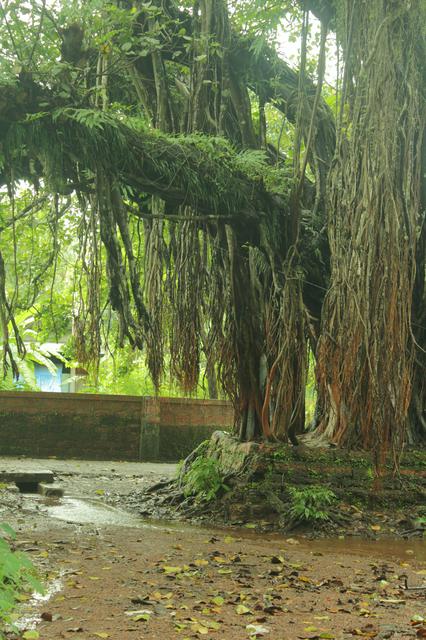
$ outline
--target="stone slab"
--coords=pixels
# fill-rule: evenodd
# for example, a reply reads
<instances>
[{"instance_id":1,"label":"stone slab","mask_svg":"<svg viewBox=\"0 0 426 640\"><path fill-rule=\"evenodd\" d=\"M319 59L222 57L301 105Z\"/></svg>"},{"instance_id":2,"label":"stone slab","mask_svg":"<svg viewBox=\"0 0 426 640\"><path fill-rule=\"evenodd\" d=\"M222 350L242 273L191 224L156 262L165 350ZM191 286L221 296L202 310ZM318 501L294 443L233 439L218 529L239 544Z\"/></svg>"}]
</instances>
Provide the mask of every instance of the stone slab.
<instances>
[{"instance_id":1,"label":"stone slab","mask_svg":"<svg viewBox=\"0 0 426 640\"><path fill-rule=\"evenodd\" d=\"M38 469L34 470L10 470L12 469L5 470L0 469L0 482L8 483L13 482L17 483L34 484L41 483L39 482L53 483L54 479L54 473L49 470L42 470Z\"/></svg>"},{"instance_id":2,"label":"stone slab","mask_svg":"<svg viewBox=\"0 0 426 640\"><path fill-rule=\"evenodd\" d=\"M62 497L64 494L64 490L62 486L57 484L49 483L38 483L38 492L42 495L48 497Z\"/></svg>"}]
</instances>

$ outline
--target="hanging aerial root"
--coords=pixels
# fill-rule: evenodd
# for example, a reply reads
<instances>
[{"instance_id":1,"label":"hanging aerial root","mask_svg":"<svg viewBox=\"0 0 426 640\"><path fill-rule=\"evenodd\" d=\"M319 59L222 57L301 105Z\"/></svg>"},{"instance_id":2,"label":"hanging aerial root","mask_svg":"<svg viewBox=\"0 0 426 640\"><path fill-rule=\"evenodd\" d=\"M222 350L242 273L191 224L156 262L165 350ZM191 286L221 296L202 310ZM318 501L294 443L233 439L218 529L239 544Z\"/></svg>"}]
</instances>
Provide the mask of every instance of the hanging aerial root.
<instances>
[{"instance_id":1,"label":"hanging aerial root","mask_svg":"<svg viewBox=\"0 0 426 640\"><path fill-rule=\"evenodd\" d=\"M351 109L350 136L345 135L345 122L341 123L341 137L334 169L331 175L329 237L332 259L331 286L324 305L322 336L318 356L318 379L326 405L320 430L338 445L361 446L374 451L377 470L383 465L386 454L390 449L396 465L406 434L406 420L411 394L414 348L411 323L417 235L420 208L421 142L426 119L424 97L421 93L422 62L419 57L421 32L426 16L420 2L368 3L361 12L353 0L342 3L350 19L351 38L342 35L341 42L351 42L351 47L345 51L347 71L352 77L347 87Z\"/></svg>"}]
</instances>

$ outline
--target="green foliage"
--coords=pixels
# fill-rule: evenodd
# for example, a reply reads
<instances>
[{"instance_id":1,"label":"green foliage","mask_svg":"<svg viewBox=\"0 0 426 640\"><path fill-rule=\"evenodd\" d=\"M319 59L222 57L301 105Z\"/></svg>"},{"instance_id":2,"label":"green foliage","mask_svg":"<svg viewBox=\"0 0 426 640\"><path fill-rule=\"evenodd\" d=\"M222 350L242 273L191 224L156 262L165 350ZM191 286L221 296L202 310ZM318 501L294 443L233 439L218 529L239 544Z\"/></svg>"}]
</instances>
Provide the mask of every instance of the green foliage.
<instances>
[{"instance_id":1,"label":"green foliage","mask_svg":"<svg viewBox=\"0 0 426 640\"><path fill-rule=\"evenodd\" d=\"M272 452L272 456L273 460L278 461L287 461L291 458L291 454L289 450L288 446L283 445L276 449ZM273 467L272 465L272 469L273 471Z\"/></svg>"},{"instance_id":2,"label":"green foliage","mask_svg":"<svg viewBox=\"0 0 426 640\"><path fill-rule=\"evenodd\" d=\"M165 375L160 387L156 390L150 375L145 359L145 354L136 351L128 346L121 348L115 348L112 353L107 353L101 358L98 382L91 387L85 386L83 391L87 393L98 393L151 396L156 395L171 397L183 397L183 393L178 384L173 382L170 375ZM200 384L190 397L207 398L207 392ZM169 363L167 358L167 371L169 368Z\"/></svg>"},{"instance_id":3,"label":"green foliage","mask_svg":"<svg viewBox=\"0 0 426 640\"><path fill-rule=\"evenodd\" d=\"M224 484L218 461L212 458L199 456L192 464L188 472L184 475L183 482L185 496L196 496L201 500L210 501L217 497L219 491L228 491L228 486Z\"/></svg>"},{"instance_id":4,"label":"green foliage","mask_svg":"<svg viewBox=\"0 0 426 640\"><path fill-rule=\"evenodd\" d=\"M13 529L7 523L0 523L0 620L5 624L12 624L12 620L11 615L18 601L21 594L34 592L43 593L43 588L37 577L37 573L33 565L26 555L21 552L13 551L10 545L10 540L14 539L16 535ZM0 630L0 640L5 637Z\"/></svg>"},{"instance_id":5,"label":"green foliage","mask_svg":"<svg viewBox=\"0 0 426 640\"><path fill-rule=\"evenodd\" d=\"M303 488L297 487L287 487L291 502L289 510L290 517L296 522L312 523L330 521L329 507L335 502L336 496L333 491L325 487L318 485L311 485Z\"/></svg>"}]
</instances>

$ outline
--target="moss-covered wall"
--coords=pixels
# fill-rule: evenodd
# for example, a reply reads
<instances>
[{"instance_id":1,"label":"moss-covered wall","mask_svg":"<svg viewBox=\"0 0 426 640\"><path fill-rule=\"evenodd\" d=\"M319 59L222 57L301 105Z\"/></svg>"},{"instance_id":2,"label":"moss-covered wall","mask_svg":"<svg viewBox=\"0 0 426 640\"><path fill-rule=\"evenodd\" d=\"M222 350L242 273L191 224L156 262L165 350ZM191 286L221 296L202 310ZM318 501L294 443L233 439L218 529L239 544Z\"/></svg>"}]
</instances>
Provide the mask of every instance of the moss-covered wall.
<instances>
[{"instance_id":1,"label":"moss-covered wall","mask_svg":"<svg viewBox=\"0 0 426 640\"><path fill-rule=\"evenodd\" d=\"M204 401L181 399L51 393L1 392L0 397L0 455L23 455L35 457L55 456L61 458L135 460L177 460L183 457L216 429L226 429L231 427L233 417L231 404L220 401Z\"/></svg>"}]
</instances>

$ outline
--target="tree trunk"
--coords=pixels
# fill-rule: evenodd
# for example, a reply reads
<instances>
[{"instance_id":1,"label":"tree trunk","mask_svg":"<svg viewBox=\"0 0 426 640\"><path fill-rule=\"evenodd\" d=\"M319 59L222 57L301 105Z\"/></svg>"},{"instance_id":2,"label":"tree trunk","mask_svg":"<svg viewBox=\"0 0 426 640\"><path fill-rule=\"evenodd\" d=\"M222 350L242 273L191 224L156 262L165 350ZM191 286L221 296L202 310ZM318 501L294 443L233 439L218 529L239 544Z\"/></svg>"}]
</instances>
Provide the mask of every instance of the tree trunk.
<instances>
[{"instance_id":1,"label":"tree trunk","mask_svg":"<svg viewBox=\"0 0 426 640\"><path fill-rule=\"evenodd\" d=\"M422 88L421 27L426 9L417 1L408 4L400 0L391 4L373 0L361 10L353 0L345 0L345 10L350 19L350 33L339 33L340 41L345 43L346 71L344 92L349 104L350 122L341 121L338 151L331 176L329 230L332 269L330 289L326 297L318 356L318 376L324 400L324 414L319 430L337 444L352 447L360 446L374 450L378 466L390 448L397 457L402 449L410 400L414 350L411 327L417 234L420 222L421 144L425 122L425 106Z\"/></svg>"}]
</instances>

